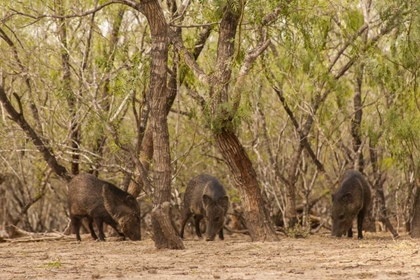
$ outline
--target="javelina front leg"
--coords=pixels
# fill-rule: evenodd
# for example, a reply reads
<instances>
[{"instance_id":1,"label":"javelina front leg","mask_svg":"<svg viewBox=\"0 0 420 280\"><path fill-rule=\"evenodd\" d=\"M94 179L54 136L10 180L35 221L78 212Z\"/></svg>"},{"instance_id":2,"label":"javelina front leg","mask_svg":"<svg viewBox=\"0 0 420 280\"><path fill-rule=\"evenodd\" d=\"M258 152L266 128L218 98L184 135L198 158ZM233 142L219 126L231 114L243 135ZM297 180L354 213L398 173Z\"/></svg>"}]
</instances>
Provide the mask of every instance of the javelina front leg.
<instances>
[{"instance_id":1,"label":"javelina front leg","mask_svg":"<svg viewBox=\"0 0 420 280\"><path fill-rule=\"evenodd\" d=\"M103 224L102 220L96 219L95 218L95 222L98 228L99 236L99 240L101 241L105 241L105 237L103 229Z\"/></svg>"},{"instance_id":2,"label":"javelina front leg","mask_svg":"<svg viewBox=\"0 0 420 280\"><path fill-rule=\"evenodd\" d=\"M125 241L126 237L125 239L125 235L117 230L117 232L122 239L123 240Z\"/></svg>"},{"instance_id":3,"label":"javelina front leg","mask_svg":"<svg viewBox=\"0 0 420 280\"><path fill-rule=\"evenodd\" d=\"M357 217L357 225L358 235L358 239L363 239L362 229L363 225L363 221L364 219L365 213L364 211L360 211Z\"/></svg>"},{"instance_id":4,"label":"javelina front leg","mask_svg":"<svg viewBox=\"0 0 420 280\"><path fill-rule=\"evenodd\" d=\"M219 234L219 236L220 240L224 240L223 229L224 228L220 229Z\"/></svg>"},{"instance_id":5,"label":"javelina front leg","mask_svg":"<svg viewBox=\"0 0 420 280\"><path fill-rule=\"evenodd\" d=\"M91 219L89 219L88 226L89 224L89 228L91 235L91 237L95 240L99 239L98 238L96 234L95 233L93 226L93 220Z\"/></svg>"},{"instance_id":6,"label":"javelina front leg","mask_svg":"<svg viewBox=\"0 0 420 280\"><path fill-rule=\"evenodd\" d=\"M200 221L202 220L203 216L199 215L196 215L194 216L195 220L195 225L196 235L197 235L199 239L202 239L203 238L200 230Z\"/></svg>"},{"instance_id":7,"label":"javelina front leg","mask_svg":"<svg viewBox=\"0 0 420 280\"><path fill-rule=\"evenodd\" d=\"M185 226L187 222L192 215L192 213L188 212L187 214L183 214L183 217L181 225L180 235L181 239L184 239L184 232Z\"/></svg>"}]
</instances>

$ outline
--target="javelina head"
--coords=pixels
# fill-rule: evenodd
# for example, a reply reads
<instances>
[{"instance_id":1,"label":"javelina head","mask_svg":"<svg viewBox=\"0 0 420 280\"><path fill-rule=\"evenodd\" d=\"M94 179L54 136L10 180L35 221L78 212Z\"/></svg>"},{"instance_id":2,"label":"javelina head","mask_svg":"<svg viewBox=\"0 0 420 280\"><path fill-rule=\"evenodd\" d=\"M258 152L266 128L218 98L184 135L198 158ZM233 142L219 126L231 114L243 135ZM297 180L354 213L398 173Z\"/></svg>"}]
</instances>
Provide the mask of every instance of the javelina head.
<instances>
[{"instance_id":1,"label":"javelina head","mask_svg":"<svg viewBox=\"0 0 420 280\"><path fill-rule=\"evenodd\" d=\"M227 196L223 196L216 201L209 196L204 194L203 197L203 204L205 212L206 226L206 231L207 241L213 241L217 233L221 230L224 225L224 219L225 213L228 207L229 200Z\"/></svg>"},{"instance_id":2,"label":"javelina head","mask_svg":"<svg viewBox=\"0 0 420 280\"><path fill-rule=\"evenodd\" d=\"M140 211L139 206L135 198L129 194L125 196L121 197L114 194L104 185L102 188L102 193L104 201L104 205L106 209L117 224L118 231L119 231L129 238L131 240L135 241L140 240Z\"/></svg>"},{"instance_id":3,"label":"javelina head","mask_svg":"<svg viewBox=\"0 0 420 280\"><path fill-rule=\"evenodd\" d=\"M341 196L335 195L332 196L333 205L332 208L332 236L339 237L348 232L348 231L352 226L354 215L354 198L351 193L347 193Z\"/></svg>"}]
</instances>

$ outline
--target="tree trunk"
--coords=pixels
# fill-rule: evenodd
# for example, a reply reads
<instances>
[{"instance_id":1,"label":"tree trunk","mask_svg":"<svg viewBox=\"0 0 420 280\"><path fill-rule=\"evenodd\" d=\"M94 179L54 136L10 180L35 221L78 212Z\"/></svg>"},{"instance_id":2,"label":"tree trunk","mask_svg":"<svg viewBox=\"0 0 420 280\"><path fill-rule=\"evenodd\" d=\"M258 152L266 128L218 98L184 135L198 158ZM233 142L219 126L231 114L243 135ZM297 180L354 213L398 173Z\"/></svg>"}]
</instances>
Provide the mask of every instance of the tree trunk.
<instances>
[{"instance_id":1,"label":"tree trunk","mask_svg":"<svg viewBox=\"0 0 420 280\"><path fill-rule=\"evenodd\" d=\"M104 50L104 58L108 61L104 69L104 73L103 74L105 78L102 87L101 92L100 99L98 103L101 109L101 113L106 114L109 112L110 108L111 84L111 80L112 72L116 54L116 50L118 46L119 34L120 29L125 12L126 9L123 5L118 11L118 13L114 20L112 24L112 30L109 41L109 50ZM107 134L103 132L94 140L95 145L93 151L98 157L94 159L94 161L90 168L89 172L97 177L98 177L101 164L102 157L104 153L105 146L107 139Z\"/></svg>"},{"instance_id":2,"label":"tree trunk","mask_svg":"<svg viewBox=\"0 0 420 280\"><path fill-rule=\"evenodd\" d=\"M378 160L376 148L372 140L370 138L369 145L369 151L375 182L373 186L377 197L379 201L379 210L380 219L388 228L395 238L397 238L398 234L392 225L388 217L386 205L385 197L383 189L383 185L386 179L382 179L381 173L379 172L378 165Z\"/></svg>"},{"instance_id":3,"label":"tree trunk","mask_svg":"<svg viewBox=\"0 0 420 280\"><path fill-rule=\"evenodd\" d=\"M385 181L381 181L376 183L375 187L376 195L378 196L379 200L379 205L380 209L379 213L381 222L384 223L389 230L393 236L395 238L399 237L398 233L397 232L394 228L389 219L388 216L383 188L383 182ZM420 220L419 218L419 224L418 224L420 227ZM419 231L419 238L420 236L420 229Z\"/></svg>"},{"instance_id":4,"label":"tree trunk","mask_svg":"<svg viewBox=\"0 0 420 280\"><path fill-rule=\"evenodd\" d=\"M152 53L149 95L148 101L150 105L150 124L152 128L153 136L154 183L155 187L154 196L154 208L152 216L152 225L154 232L154 238L155 246L159 249L165 248L174 249L185 249L181 238L176 235L176 231L171 225L168 208L168 204L171 198L171 171L170 158L169 135L167 121L167 96L168 90L166 85L167 77L167 65L169 40L167 32L168 27L161 7L158 1L140 2L140 10L147 18L150 26L152 42Z\"/></svg>"},{"instance_id":5,"label":"tree trunk","mask_svg":"<svg viewBox=\"0 0 420 280\"><path fill-rule=\"evenodd\" d=\"M410 236L413 238L420 238L420 180L418 177L416 181L417 182L417 186L416 191L413 208L413 217L411 223L411 227Z\"/></svg>"},{"instance_id":6,"label":"tree trunk","mask_svg":"<svg viewBox=\"0 0 420 280\"><path fill-rule=\"evenodd\" d=\"M241 13L233 10L229 3L226 6L220 25L219 38L217 50L216 72L214 76L211 80L211 87L210 96L212 97L208 102L212 102L211 106L212 112L210 118L216 145L227 163L233 176L241 198L244 210L244 214L249 232L253 241L278 241L277 237L267 211L265 208L261 190L258 184L257 175L247 154L233 131L232 124L232 120L236 112L235 102L239 104L239 99L233 101L233 109L230 110L223 107L224 103L229 101L228 94L234 58L235 48L235 39L237 27L240 21Z\"/></svg>"},{"instance_id":7,"label":"tree trunk","mask_svg":"<svg viewBox=\"0 0 420 280\"><path fill-rule=\"evenodd\" d=\"M357 70L355 81L355 91L353 99L354 111L354 116L351 120L351 130L353 145L353 151L355 155L355 160L354 158L355 166L355 170L356 169L363 173L364 165L364 159L362 149L362 142L360 134L361 132L361 128L363 112L362 101L362 90L363 72L364 66L361 64Z\"/></svg>"},{"instance_id":8,"label":"tree trunk","mask_svg":"<svg viewBox=\"0 0 420 280\"><path fill-rule=\"evenodd\" d=\"M227 163L230 170L234 177L235 183L238 188L242 202L243 210L248 230L253 241L276 241L278 240L267 211L265 207L260 188L258 184L257 176L250 160L247 154L234 133L223 129L220 133L215 133L214 136L217 146Z\"/></svg>"}]
</instances>

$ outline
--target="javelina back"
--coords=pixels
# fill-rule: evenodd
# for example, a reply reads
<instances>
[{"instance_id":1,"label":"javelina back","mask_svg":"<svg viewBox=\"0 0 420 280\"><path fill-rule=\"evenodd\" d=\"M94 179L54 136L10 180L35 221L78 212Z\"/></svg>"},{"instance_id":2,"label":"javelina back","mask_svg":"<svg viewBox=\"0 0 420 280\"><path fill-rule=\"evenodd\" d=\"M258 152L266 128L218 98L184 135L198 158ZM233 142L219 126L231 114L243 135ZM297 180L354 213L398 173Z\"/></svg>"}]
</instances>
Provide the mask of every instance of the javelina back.
<instances>
[{"instance_id":1,"label":"javelina back","mask_svg":"<svg viewBox=\"0 0 420 280\"><path fill-rule=\"evenodd\" d=\"M353 237L352 226L353 220L357 215L357 222L358 238L361 239L363 238L362 230L363 220L371 201L371 194L369 186L363 175L358 170L348 170L343 177L342 183L339 189L332 197L333 202L332 211L332 236L340 237L347 232L348 237Z\"/></svg>"},{"instance_id":2,"label":"javelina back","mask_svg":"<svg viewBox=\"0 0 420 280\"><path fill-rule=\"evenodd\" d=\"M132 240L140 240L140 212L138 204L134 197L109 182L103 181L90 174L81 174L74 177L70 182L68 186L68 203L70 214L71 223L76 234L77 241L81 241L80 234L80 228L82 219L87 218L89 222L89 229L94 240L98 239L93 228L93 221L97 225L100 240L104 242L105 238L103 230L103 223L105 222L116 230L121 237L125 238L125 235Z\"/></svg>"},{"instance_id":3,"label":"javelina back","mask_svg":"<svg viewBox=\"0 0 420 280\"><path fill-rule=\"evenodd\" d=\"M219 237L222 241L224 239L223 232L224 221L228 208L229 200L223 185L213 176L205 174L202 174L190 180L185 191L182 210L182 218L180 236L183 239L185 225L190 217L194 214L195 222L196 235L201 239L202 237L200 230L199 223L202 219L204 217L206 221L206 241L213 241L217 233L219 233Z\"/></svg>"}]
</instances>

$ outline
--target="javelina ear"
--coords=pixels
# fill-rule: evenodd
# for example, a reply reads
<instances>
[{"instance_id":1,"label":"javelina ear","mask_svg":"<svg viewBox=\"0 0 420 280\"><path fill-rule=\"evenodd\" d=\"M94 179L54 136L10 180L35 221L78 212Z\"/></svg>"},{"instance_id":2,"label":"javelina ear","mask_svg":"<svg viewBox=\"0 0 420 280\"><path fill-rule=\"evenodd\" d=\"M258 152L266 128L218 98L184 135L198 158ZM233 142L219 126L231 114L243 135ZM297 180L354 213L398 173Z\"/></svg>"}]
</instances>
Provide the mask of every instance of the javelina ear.
<instances>
[{"instance_id":1,"label":"javelina ear","mask_svg":"<svg viewBox=\"0 0 420 280\"><path fill-rule=\"evenodd\" d=\"M342 196L341 201L345 203L352 203L353 201L353 197L351 193L346 193L346 194Z\"/></svg>"},{"instance_id":2,"label":"javelina ear","mask_svg":"<svg viewBox=\"0 0 420 280\"><path fill-rule=\"evenodd\" d=\"M228 196L224 196L218 199L218 204L222 206L223 208L227 209L229 205L229 200Z\"/></svg>"},{"instance_id":3,"label":"javelina ear","mask_svg":"<svg viewBox=\"0 0 420 280\"><path fill-rule=\"evenodd\" d=\"M114 211L115 212L113 209L114 208L113 205L115 206L114 198L112 194L109 190L105 184L103 185L102 186L102 194L105 208L112 216Z\"/></svg>"},{"instance_id":4,"label":"javelina ear","mask_svg":"<svg viewBox=\"0 0 420 280\"><path fill-rule=\"evenodd\" d=\"M127 195L125 201L126 199L127 204L132 205L130 206L134 206L138 203L137 202L133 196L131 195Z\"/></svg>"},{"instance_id":5,"label":"javelina ear","mask_svg":"<svg viewBox=\"0 0 420 280\"><path fill-rule=\"evenodd\" d=\"M206 207L210 205L213 201L211 197L205 194L204 194L202 198L204 206L206 206Z\"/></svg>"}]
</instances>

